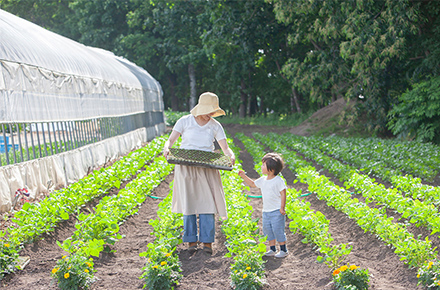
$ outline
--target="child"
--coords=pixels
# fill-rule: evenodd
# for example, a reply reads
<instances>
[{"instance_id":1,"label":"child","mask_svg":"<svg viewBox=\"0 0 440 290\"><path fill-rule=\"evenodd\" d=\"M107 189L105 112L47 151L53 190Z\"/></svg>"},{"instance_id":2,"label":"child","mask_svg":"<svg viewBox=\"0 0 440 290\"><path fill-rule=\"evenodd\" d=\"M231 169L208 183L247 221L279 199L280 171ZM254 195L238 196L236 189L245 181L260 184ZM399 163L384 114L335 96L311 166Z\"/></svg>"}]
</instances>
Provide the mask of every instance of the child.
<instances>
[{"instance_id":1,"label":"child","mask_svg":"<svg viewBox=\"0 0 440 290\"><path fill-rule=\"evenodd\" d=\"M274 256L277 258L283 258L287 256L288 252L286 248L285 221L286 186L284 181L278 174L283 168L284 162L281 156L276 153L267 153L262 159L262 173L267 176L260 177L254 181L246 175L244 171L240 170L238 174L250 187L257 187L261 189L263 202L263 233L268 237L270 249L265 254L265 256ZM280 246L280 251L276 254L276 239Z\"/></svg>"}]
</instances>

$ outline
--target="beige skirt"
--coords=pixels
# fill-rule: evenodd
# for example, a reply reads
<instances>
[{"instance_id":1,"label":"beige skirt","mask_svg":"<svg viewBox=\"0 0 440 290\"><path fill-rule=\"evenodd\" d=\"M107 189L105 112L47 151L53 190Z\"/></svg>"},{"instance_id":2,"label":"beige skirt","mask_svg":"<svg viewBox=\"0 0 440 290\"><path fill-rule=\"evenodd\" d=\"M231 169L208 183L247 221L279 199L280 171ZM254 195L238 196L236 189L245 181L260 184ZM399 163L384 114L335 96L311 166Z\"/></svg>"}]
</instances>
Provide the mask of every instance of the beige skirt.
<instances>
[{"instance_id":1,"label":"beige skirt","mask_svg":"<svg viewBox=\"0 0 440 290\"><path fill-rule=\"evenodd\" d=\"M200 167L181 165L176 165L175 167L172 203L172 212L177 213L181 213L185 215L200 214L210 214L208 213L218 214L222 217L227 217L225 196L219 171L216 169L212 169Z\"/></svg>"}]
</instances>

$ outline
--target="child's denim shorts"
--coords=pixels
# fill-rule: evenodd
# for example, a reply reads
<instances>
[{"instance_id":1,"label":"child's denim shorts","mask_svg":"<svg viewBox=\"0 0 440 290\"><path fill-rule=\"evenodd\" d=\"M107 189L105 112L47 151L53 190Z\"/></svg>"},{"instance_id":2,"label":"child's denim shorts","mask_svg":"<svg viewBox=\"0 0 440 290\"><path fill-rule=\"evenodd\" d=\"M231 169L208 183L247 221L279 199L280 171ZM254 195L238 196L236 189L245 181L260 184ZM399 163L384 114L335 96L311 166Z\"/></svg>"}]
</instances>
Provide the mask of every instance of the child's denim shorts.
<instances>
[{"instance_id":1,"label":"child's denim shorts","mask_svg":"<svg viewBox=\"0 0 440 290\"><path fill-rule=\"evenodd\" d=\"M263 234L267 237L267 241L273 240L275 239L279 242L285 242L286 240L285 229L285 225L286 217L280 213L280 210L276 210L271 212L263 212Z\"/></svg>"}]
</instances>

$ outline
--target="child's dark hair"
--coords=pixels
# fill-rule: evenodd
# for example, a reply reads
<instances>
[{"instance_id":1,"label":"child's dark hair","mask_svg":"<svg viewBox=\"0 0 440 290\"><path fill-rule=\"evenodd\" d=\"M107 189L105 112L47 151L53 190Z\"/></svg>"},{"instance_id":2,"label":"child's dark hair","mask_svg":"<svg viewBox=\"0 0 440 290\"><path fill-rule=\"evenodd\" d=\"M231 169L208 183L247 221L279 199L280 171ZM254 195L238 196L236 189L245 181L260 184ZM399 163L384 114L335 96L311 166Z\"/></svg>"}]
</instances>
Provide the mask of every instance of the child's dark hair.
<instances>
[{"instance_id":1,"label":"child's dark hair","mask_svg":"<svg viewBox=\"0 0 440 290\"><path fill-rule=\"evenodd\" d=\"M266 164L266 168L270 171L274 171L274 175L278 175L280 171L284 168L284 162L282 158L279 154L275 153L268 153L262 158L262 162Z\"/></svg>"}]
</instances>

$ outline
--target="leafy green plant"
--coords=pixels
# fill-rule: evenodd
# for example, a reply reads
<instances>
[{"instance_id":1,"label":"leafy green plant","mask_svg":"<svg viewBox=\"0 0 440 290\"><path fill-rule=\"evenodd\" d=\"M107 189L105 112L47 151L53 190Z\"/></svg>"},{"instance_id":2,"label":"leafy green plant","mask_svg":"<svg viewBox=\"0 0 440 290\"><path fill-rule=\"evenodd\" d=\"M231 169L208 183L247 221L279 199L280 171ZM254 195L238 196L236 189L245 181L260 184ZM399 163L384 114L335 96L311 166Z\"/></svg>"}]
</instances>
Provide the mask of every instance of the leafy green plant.
<instances>
[{"instance_id":1,"label":"leafy green plant","mask_svg":"<svg viewBox=\"0 0 440 290\"><path fill-rule=\"evenodd\" d=\"M364 269L357 267L359 266L347 264L340 267L340 268L333 270L333 280L336 290L367 290L369 287L368 282L369 284L369 273L368 269Z\"/></svg>"},{"instance_id":2,"label":"leafy green plant","mask_svg":"<svg viewBox=\"0 0 440 290\"><path fill-rule=\"evenodd\" d=\"M440 89L440 77L436 76L425 81L415 84L412 90L408 90L399 97L399 103L389 112L388 116L390 119L388 126L394 134L404 138L410 139L415 138L422 141L431 141L440 145L440 136L438 133L440 129L440 94L438 93Z\"/></svg>"},{"instance_id":3,"label":"leafy green plant","mask_svg":"<svg viewBox=\"0 0 440 290\"><path fill-rule=\"evenodd\" d=\"M14 271L17 267L18 251L15 245L10 242L9 241L4 239L4 233L0 232L0 281L7 274L13 273Z\"/></svg>"},{"instance_id":4,"label":"leafy green plant","mask_svg":"<svg viewBox=\"0 0 440 290\"><path fill-rule=\"evenodd\" d=\"M172 111L169 107L168 109L164 111L165 117L166 125L171 127L174 126L177 121L178 120L183 116L189 114L189 112L178 112Z\"/></svg>"},{"instance_id":5,"label":"leafy green plant","mask_svg":"<svg viewBox=\"0 0 440 290\"><path fill-rule=\"evenodd\" d=\"M158 243L149 243L147 251L140 254L141 257L148 257L145 267L142 267L143 273L140 278L145 280L143 288L164 290L167 289L174 289L174 285L178 285L180 279L182 278L180 261L178 255L173 254L177 247L172 247L165 239Z\"/></svg>"},{"instance_id":6,"label":"leafy green plant","mask_svg":"<svg viewBox=\"0 0 440 290\"><path fill-rule=\"evenodd\" d=\"M52 271L52 276L57 282L59 288L63 290L78 290L89 289L90 285L96 280L92 272L96 272L93 267L93 258L88 258L80 254L76 253L69 256L64 256L57 262L56 266Z\"/></svg>"},{"instance_id":7,"label":"leafy green plant","mask_svg":"<svg viewBox=\"0 0 440 290\"><path fill-rule=\"evenodd\" d=\"M242 192L246 188L243 184L237 173L241 166L239 159L239 150L228 137L228 143L236 156L236 163L233 171L221 171L228 211L229 218L222 221L222 230L225 234L227 240L226 245L229 251L224 257L232 257L234 261L231 266L231 286L237 289L260 289L266 282L264 278L264 261L262 258L266 251L265 241L266 237L259 235L258 220L252 219L252 206L250 206L249 201ZM258 150L254 152L262 152Z\"/></svg>"},{"instance_id":8,"label":"leafy green plant","mask_svg":"<svg viewBox=\"0 0 440 290\"><path fill-rule=\"evenodd\" d=\"M419 269L417 275L418 281L418 285L422 284L423 285L427 287L429 289L436 289L436 290L440 289L440 261L436 260L433 260L428 262L421 267Z\"/></svg>"}]
</instances>

